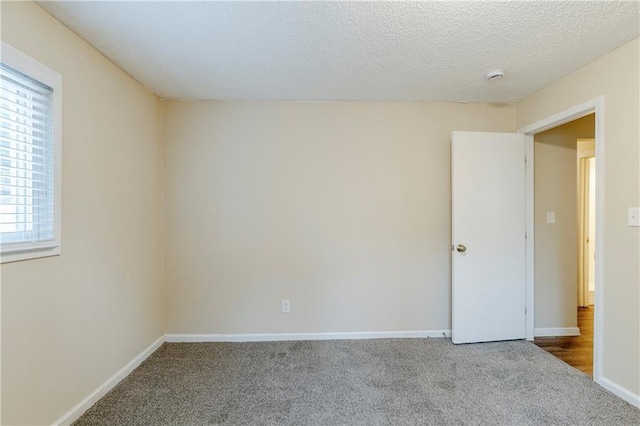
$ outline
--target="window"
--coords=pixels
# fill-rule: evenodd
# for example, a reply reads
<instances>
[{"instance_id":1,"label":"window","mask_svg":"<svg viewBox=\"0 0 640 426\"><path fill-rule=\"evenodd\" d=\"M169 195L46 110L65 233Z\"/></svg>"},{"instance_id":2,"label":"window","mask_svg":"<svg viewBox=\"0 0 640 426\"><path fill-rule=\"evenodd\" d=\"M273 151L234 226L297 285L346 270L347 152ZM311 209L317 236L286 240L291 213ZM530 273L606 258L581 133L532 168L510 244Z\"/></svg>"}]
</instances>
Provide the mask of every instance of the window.
<instances>
[{"instance_id":1,"label":"window","mask_svg":"<svg viewBox=\"0 0 640 426\"><path fill-rule=\"evenodd\" d=\"M3 42L0 63L0 262L8 262L61 254L61 249L61 157L61 76L38 62Z\"/></svg>"}]
</instances>

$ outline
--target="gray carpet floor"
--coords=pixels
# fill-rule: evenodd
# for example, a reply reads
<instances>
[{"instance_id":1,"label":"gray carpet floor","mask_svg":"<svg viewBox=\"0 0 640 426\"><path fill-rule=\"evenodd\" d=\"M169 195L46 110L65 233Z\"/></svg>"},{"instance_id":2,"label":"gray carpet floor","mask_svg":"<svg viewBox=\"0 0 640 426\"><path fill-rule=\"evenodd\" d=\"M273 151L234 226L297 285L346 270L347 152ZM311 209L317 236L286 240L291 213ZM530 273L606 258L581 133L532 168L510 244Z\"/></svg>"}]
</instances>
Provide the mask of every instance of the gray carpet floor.
<instances>
[{"instance_id":1,"label":"gray carpet floor","mask_svg":"<svg viewBox=\"0 0 640 426\"><path fill-rule=\"evenodd\" d=\"M434 425L640 425L640 410L609 393L582 373L528 342L518 341L454 346L447 338L245 343L198 343L164 344L138 368L83 415L74 425Z\"/></svg>"}]
</instances>

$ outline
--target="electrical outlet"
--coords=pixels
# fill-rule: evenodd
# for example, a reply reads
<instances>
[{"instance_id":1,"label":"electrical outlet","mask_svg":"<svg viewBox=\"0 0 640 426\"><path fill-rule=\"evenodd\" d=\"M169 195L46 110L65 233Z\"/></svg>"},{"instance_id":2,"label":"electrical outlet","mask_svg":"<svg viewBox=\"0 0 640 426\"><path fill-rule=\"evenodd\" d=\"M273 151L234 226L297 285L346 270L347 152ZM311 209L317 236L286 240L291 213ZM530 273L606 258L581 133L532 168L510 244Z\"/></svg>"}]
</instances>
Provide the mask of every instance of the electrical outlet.
<instances>
[{"instance_id":1,"label":"electrical outlet","mask_svg":"<svg viewBox=\"0 0 640 426\"><path fill-rule=\"evenodd\" d=\"M288 300L282 300L281 303L282 312L285 313L290 313L290 301Z\"/></svg>"}]
</instances>

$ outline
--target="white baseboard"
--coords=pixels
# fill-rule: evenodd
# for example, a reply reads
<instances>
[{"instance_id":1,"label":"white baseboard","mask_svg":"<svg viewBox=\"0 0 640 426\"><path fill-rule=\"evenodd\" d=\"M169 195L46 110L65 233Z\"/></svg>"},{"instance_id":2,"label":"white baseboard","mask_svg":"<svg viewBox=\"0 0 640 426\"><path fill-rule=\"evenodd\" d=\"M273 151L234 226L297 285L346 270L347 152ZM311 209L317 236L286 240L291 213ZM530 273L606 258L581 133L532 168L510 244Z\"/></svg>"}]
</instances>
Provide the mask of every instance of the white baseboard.
<instances>
[{"instance_id":1,"label":"white baseboard","mask_svg":"<svg viewBox=\"0 0 640 426\"><path fill-rule=\"evenodd\" d=\"M406 338L426 338L447 337L451 336L451 330L419 330L416 331L351 332L325 333L270 333L248 334L166 334L164 337L166 342L172 343L181 342L256 342L279 341L333 340L358 339Z\"/></svg>"},{"instance_id":2,"label":"white baseboard","mask_svg":"<svg viewBox=\"0 0 640 426\"><path fill-rule=\"evenodd\" d=\"M146 359L162 345L164 341L164 336L161 336L111 377L79 403L53 423L55 426L62 425L69 425L79 418L79 417L102 397L117 385L122 380L126 377Z\"/></svg>"},{"instance_id":3,"label":"white baseboard","mask_svg":"<svg viewBox=\"0 0 640 426\"><path fill-rule=\"evenodd\" d=\"M581 335L580 331L578 327L562 327L558 328L534 328L534 337L543 337L566 336L579 336Z\"/></svg>"},{"instance_id":4,"label":"white baseboard","mask_svg":"<svg viewBox=\"0 0 640 426\"><path fill-rule=\"evenodd\" d=\"M626 389L622 387L603 377L595 378L596 383L597 383L606 389L635 407L640 408L640 395L637 395Z\"/></svg>"}]
</instances>

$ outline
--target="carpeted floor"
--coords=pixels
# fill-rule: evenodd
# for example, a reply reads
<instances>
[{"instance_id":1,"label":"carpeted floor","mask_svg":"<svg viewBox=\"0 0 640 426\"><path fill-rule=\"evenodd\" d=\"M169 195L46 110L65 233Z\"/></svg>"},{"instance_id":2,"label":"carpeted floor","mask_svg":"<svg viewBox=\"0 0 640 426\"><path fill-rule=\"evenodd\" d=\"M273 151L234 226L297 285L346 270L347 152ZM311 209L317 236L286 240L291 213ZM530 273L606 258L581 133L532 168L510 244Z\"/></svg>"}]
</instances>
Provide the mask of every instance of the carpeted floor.
<instances>
[{"instance_id":1,"label":"carpeted floor","mask_svg":"<svg viewBox=\"0 0 640 426\"><path fill-rule=\"evenodd\" d=\"M211 343L165 344L128 377L84 414L75 425L193 425L216 424L241 425L537 425L549 424L600 425L640 425L640 411L597 385L589 377L528 342L518 341L455 346L444 338L245 343Z\"/></svg>"}]
</instances>

